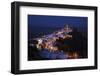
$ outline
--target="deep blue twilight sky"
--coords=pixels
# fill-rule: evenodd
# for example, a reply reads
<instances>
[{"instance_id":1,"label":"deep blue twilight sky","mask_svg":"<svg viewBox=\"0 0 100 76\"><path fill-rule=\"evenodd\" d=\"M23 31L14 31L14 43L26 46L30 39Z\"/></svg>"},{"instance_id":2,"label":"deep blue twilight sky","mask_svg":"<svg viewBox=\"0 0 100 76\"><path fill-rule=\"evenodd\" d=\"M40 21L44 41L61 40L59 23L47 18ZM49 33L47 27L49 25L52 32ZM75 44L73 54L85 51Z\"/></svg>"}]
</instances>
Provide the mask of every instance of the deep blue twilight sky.
<instances>
[{"instance_id":1,"label":"deep blue twilight sky","mask_svg":"<svg viewBox=\"0 0 100 76\"><path fill-rule=\"evenodd\" d=\"M37 36L38 34L38 33L42 32L46 34L51 33L52 32L57 30L55 29L59 29L62 28L67 24L73 26L71 27L75 27L81 32L86 32L87 30L88 22L88 18L86 17L80 17L66 16L49 16L45 15L47 16L41 15L28 15L28 37L30 38L35 37L39 37Z\"/></svg>"}]
</instances>

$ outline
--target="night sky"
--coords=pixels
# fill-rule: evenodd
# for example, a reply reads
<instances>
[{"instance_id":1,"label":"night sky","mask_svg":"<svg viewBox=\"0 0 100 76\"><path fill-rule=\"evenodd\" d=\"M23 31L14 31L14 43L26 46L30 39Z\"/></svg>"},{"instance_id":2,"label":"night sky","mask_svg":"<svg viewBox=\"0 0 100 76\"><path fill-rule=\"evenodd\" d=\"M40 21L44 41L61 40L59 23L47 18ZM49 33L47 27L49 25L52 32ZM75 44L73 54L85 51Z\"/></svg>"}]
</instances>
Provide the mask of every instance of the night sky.
<instances>
[{"instance_id":1,"label":"night sky","mask_svg":"<svg viewBox=\"0 0 100 76\"><path fill-rule=\"evenodd\" d=\"M36 37L38 36L36 35L40 32L45 32L47 34L51 32L56 30L57 29L63 28L66 24L67 24L78 29L80 32L86 32L87 30L88 22L88 18L87 17L83 17L69 16L50 16L44 15L46 16L42 15L28 15L28 36L29 38Z\"/></svg>"}]
</instances>

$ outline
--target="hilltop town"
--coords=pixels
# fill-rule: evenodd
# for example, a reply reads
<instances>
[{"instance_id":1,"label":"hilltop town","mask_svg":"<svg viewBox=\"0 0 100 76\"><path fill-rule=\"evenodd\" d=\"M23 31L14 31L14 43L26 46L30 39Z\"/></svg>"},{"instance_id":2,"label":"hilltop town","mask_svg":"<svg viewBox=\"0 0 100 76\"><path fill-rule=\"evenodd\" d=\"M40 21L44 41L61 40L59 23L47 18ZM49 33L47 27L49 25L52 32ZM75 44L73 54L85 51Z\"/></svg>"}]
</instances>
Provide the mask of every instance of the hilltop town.
<instances>
[{"instance_id":1,"label":"hilltop town","mask_svg":"<svg viewBox=\"0 0 100 76\"><path fill-rule=\"evenodd\" d=\"M58 44L55 42L60 39L67 39L72 38L72 35L68 34L73 31L72 30L67 24L65 27L59 30L52 33L53 34L45 35L39 38L37 38L33 39L38 41L38 44L36 45L38 49L42 49L43 48L47 49L51 51L58 51L56 49L58 48L54 45Z\"/></svg>"},{"instance_id":2,"label":"hilltop town","mask_svg":"<svg viewBox=\"0 0 100 76\"><path fill-rule=\"evenodd\" d=\"M44 35L37 38L33 38L32 41L32 43L29 43L29 47L30 45L33 49L34 50L30 52L30 54L33 53L37 58L36 54L39 55L40 58L47 59L71 59L75 58L73 59L87 57L87 53L85 52L87 51L86 47L87 49L86 45L86 41L77 30L74 29L68 25L65 25L64 27L58 30L54 31L50 34Z\"/></svg>"}]
</instances>

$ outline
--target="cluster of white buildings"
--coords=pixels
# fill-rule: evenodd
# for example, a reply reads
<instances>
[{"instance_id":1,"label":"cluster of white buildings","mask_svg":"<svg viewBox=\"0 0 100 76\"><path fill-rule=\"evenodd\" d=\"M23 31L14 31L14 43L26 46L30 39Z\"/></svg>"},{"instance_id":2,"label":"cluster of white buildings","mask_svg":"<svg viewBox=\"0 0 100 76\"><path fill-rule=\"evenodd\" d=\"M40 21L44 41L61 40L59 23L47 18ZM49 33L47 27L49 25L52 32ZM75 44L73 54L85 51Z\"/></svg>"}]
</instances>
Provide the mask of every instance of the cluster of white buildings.
<instances>
[{"instance_id":1,"label":"cluster of white buildings","mask_svg":"<svg viewBox=\"0 0 100 76\"><path fill-rule=\"evenodd\" d=\"M38 38L34 39L38 41L37 48L40 49L44 48L49 50L52 51L57 51L59 49L53 45L55 44L55 43L57 39L62 38L63 39L68 38L72 38L72 35L68 34L73 31L67 24L64 28L52 33L52 34L47 35L43 36L40 38Z\"/></svg>"}]
</instances>

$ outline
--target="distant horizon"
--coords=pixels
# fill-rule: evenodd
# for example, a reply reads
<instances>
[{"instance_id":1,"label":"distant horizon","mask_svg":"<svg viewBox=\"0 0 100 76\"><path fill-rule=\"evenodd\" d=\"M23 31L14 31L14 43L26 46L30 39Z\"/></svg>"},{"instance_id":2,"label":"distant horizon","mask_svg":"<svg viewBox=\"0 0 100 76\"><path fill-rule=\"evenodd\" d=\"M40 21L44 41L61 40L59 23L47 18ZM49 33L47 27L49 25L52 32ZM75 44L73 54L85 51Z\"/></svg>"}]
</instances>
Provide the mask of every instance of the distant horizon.
<instances>
[{"instance_id":1,"label":"distant horizon","mask_svg":"<svg viewBox=\"0 0 100 76\"><path fill-rule=\"evenodd\" d=\"M51 26L49 25L54 26L61 26L66 24L74 26L82 26L87 27L87 25L88 17L72 16L59 16L45 15L28 15L28 20L29 24L28 22L29 25L39 26L43 25L43 26L47 25L45 26Z\"/></svg>"}]
</instances>

